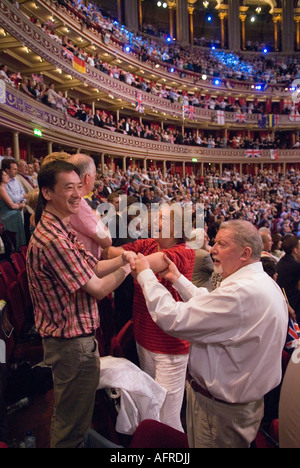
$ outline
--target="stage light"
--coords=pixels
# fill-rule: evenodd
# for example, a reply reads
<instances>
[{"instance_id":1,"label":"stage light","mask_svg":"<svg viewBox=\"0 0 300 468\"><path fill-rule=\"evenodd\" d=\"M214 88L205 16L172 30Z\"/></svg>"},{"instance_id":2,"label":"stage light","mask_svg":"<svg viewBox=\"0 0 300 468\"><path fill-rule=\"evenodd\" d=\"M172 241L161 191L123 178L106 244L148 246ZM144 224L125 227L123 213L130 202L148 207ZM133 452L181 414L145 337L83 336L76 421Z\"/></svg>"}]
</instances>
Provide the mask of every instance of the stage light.
<instances>
[{"instance_id":1,"label":"stage light","mask_svg":"<svg viewBox=\"0 0 300 468\"><path fill-rule=\"evenodd\" d=\"M255 22L256 19L255 16L252 16L250 19L251 22Z\"/></svg>"},{"instance_id":2,"label":"stage light","mask_svg":"<svg viewBox=\"0 0 300 468\"><path fill-rule=\"evenodd\" d=\"M157 4L158 7L161 7L162 4L161 1L158 1Z\"/></svg>"},{"instance_id":3,"label":"stage light","mask_svg":"<svg viewBox=\"0 0 300 468\"><path fill-rule=\"evenodd\" d=\"M211 22L212 21L212 17L210 16L211 15L207 16L207 21Z\"/></svg>"},{"instance_id":4,"label":"stage light","mask_svg":"<svg viewBox=\"0 0 300 468\"><path fill-rule=\"evenodd\" d=\"M266 49L265 47L263 50L263 53L267 53L268 51L267 47Z\"/></svg>"},{"instance_id":5,"label":"stage light","mask_svg":"<svg viewBox=\"0 0 300 468\"><path fill-rule=\"evenodd\" d=\"M206 80L207 79L207 75L205 74L202 75L202 80Z\"/></svg>"},{"instance_id":6,"label":"stage light","mask_svg":"<svg viewBox=\"0 0 300 468\"><path fill-rule=\"evenodd\" d=\"M167 42L171 42L172 41L171 37L167 37L166 41L167 39Z\"/></svg>"},{"instance_id":7,"label":"stage light","mask_svg":"<svg viewBox=\"0 0 300 468\"><path fill-rule=\"evenodd\" d=\"M170 68L170 72L172 73L176 70L173 68L174 67Z\"/></svg>"},{"instance_id":8,"label":"stage light","mask_svg":"<svg viewBox=\"0 0 300 468\"><path fill-rule=\"evenodd\" d=\"M130 46L125 46L125 52L130 52L131 48L130 50Z\"/></svg>"},{"instance_id":9,"label":"stage light","mask_svg":"<svg viewBox=\"0 0 300 468\"><path fill-rule=\"evenodd\" d=\"M212 50L215 50L217 48L214 46L212 46Z\"/></svg>"},{"instance_id":10,"label":"stage light","mask_svg":"<svg viewBox=\"0 0 300 468\"><path fill-rule=\"evenodd\" d=\"M220 84L220 80L219 79L215 79L213 83L215 85L219 85Z\"/></svg>"},{"instance_id":11,"label":"stage light","mask_svg":"<svg viewBox=\"0 0 300 468\"><path fill-rule=\"evenodd\" d=\"M164 7L162 8L167 8L167 3L165 1L162 6Z\"/></svg>"}]
</instances>

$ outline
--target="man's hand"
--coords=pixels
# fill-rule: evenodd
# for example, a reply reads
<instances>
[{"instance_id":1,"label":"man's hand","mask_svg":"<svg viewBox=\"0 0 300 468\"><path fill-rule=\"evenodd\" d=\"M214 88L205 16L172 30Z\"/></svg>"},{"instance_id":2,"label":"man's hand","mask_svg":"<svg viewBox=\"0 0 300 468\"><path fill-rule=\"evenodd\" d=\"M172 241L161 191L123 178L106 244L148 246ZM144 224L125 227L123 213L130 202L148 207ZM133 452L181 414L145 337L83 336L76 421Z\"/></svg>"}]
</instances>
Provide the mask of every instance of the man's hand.
<instances>
[{"instance_id":1,"label":"man's hand","mask_svg":"<svg viewBox=\"0 0 300 468\"><path fill-rule=\"evenodd\" d=\"M132 266L132 270L131 272L133 277L134 275L135 279L139 273L144 270L150 268L150 265L147 259L143 254L139 253L138 254L136 260L135 258L134 266Z\"/></svg>"},{"instance_id":2,"label":"man's hand","mask_svg":"<svg viewBox=\"0 0 300 468\"><path fill-rule=\"evenodd\" d=\"M164 259L168 265L168 268L158 273L158 275L174 284L177 280L178 280L181 275L181 274L174 263L166 256L168 255L164 255Z\"/></svg>"},{"instance_id":3,"label":"man's hand","mask_svg":"<svg viewBox=\"0 0 300 468\"><path fill-rule=\"evenodd\" d=\"M124 251L122 255L122 259L125 264L128 263L129 263L131 268L133 268L135 265L135 261L137 258L137 254L135 252L129 251Z\"/></svg>"}]
</instances>

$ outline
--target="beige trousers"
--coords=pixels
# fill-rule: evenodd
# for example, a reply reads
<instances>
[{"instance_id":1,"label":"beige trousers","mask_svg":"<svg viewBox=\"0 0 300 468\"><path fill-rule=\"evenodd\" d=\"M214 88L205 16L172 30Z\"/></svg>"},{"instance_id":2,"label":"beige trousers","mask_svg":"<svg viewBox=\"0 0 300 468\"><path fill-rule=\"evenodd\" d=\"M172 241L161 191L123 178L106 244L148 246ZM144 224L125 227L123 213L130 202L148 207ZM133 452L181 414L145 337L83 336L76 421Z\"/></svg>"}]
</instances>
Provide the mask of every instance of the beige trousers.
<instances>
[{"instance_id":1,"label":"beige trousers","mask_svg":"<svg viewBox=\"0 0 300 468\"><path fill-rule=\"evenodd\" d=\"M264 410L264 399L257 401L244 404L228 404L212 400L194 391L188 381L186 384L187 404L186 415L188 440L190 448L249 448L250 444L255 438L263 416Z\"/></svg>"},{"instance_id":2,"label":"beige trousers","mask_svg":"<svg viewBox=\"0 0 300 468\"><path fill-rule=\"evenodd\" d=\"M100 364L98 348L98 344L95 338L92 336L69 339L49 338L43 339L44 353L44 360L46 364L51 366L52 370L54 386L54 412L51 423L51 427L50 448L82 448L85 435L91 425L95 399L95 394L99 384L100 368Z\"/></svg>"}]
</instances>

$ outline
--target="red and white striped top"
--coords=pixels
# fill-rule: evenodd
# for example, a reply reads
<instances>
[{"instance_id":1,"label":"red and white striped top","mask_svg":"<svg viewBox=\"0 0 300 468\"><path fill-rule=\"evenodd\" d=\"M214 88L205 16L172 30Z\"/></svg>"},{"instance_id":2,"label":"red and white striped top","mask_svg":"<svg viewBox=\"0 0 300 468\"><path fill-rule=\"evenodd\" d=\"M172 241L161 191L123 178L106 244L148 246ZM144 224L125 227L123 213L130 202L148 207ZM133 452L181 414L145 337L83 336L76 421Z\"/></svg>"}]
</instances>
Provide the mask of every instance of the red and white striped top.
<instances>
[{"instance_id":1,"label":"red and white striped top","mask_svg":"<svg viewBox=\"0 0 300 468\"><path fill-rule=\"evenodd\" d=\"M94 268L98 260L85 249L83 245L76 240L76 234L56 216L45 210L34 232L29 243L27 255L27 269L30 292L33 302L35 321L37 332L43 337L50 336L62 338L71 338L91 333L99 327L99 313L96 299L88 294L81 288L94 274Z\"/></svg>"},{"instance_id":2,"label":"red and white striped top","mask_svg":"<svg viewBox=\"0 0 300 468\"><path fill-rule=\"evenodd\" d=\"M160 329L158 325L153 321L148 311L142 290L136 279L134 285L133 317L134 329L134 335L137 342L146 349L152 352L166 354L174 354L172 355L187 354L189 351L189 342L176 338L172 337ZM182 274L191 280L195 261L195 250L186 247L186 244L182 243L166 250L162 250L175 264ZM158 252L158 245L156 239L143 239L121 246L125 250L139 252L146 256ZM159 281L169 290L176 301L182 301L177 291L173 288L170 282L157 276Z\"/></svg>"}]
</instances>

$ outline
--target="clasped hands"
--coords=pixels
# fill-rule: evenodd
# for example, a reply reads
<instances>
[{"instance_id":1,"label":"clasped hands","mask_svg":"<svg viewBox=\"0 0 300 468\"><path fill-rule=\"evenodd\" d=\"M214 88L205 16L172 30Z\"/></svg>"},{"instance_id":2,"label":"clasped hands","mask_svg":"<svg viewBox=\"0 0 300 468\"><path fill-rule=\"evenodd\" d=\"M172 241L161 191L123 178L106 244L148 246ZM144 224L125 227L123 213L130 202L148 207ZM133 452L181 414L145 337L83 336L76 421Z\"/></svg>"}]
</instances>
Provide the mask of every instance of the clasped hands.
<instances>
[{"instance_id":1,"label":"clasped hands","mask_svg":"<svg viewBox=\"0 0 300 468\"><path fill-rule=\"evenodd\" d=\"M140 253L137 254L134 252L127 251L123 253L124 259L130 264L132 276L135 278L144 270L152 268L146 256ZM157 273L159 276L173 283L178 280L181 274L174 263L164 254L164 260L166 263L166 268L163 270Z\"/></svg>"}]
</instances>

